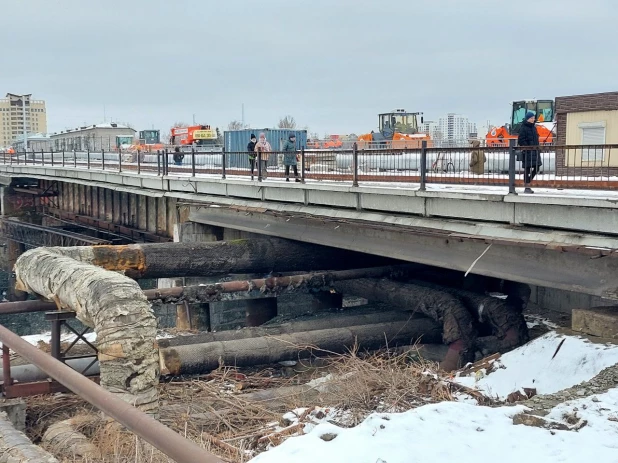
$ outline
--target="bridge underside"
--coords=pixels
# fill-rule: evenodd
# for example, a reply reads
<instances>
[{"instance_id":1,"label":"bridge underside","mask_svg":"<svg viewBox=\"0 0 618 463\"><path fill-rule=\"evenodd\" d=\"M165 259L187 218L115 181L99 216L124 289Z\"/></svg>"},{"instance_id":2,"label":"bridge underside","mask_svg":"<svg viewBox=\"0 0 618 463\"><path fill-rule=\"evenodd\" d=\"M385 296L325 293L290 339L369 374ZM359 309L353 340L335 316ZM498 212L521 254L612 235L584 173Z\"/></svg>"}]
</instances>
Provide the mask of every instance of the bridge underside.
<instances>
[{"instance_id":1,"label":"bridge underside","mask_svg":"<svg viewBox=\"0 0 618 463\"><path fill-rule=\"evenodd\" d=\"M390 257L408 261L461 271L469 271L476 274L614 299L618 299L618 252L611 250L571 245L552 245L545 242L519 241L461 234L444 231L393 225L377 224L355 220L330 219L306 214L298 215L275 213L260 209L243 208L242 210L220 207L192 207L188 219L203 224L286 238Z\"/></svg>"}]
</instances>

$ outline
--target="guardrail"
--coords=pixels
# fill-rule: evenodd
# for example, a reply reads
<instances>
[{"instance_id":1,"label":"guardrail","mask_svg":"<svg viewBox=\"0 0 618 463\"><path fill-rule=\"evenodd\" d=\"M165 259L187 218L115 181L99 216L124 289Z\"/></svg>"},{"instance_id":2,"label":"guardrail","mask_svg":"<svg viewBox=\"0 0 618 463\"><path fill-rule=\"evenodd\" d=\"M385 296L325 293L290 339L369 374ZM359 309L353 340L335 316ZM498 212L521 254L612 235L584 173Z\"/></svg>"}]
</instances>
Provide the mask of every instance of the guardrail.
<instances>
[{"instance_id":1,"label":"guardrail","mask_svg":"<svg viewBox=\"0 0 618 463\"><path fill-rule=\"evenodd\" d=\"M213 175L224 179L230 176L248 178L260 182L266 179L289 178L292 182L296 177L300 182L319 181L346 182L356 186L360 183L381 182L418 184L423 188L430 184L503 186L514 192L516 187L524 185L526 169L531 174L533 186L556 188L601 189L618 189L618 145L596 145L542 146L526 149L535 151L536 155L519 157L512 141L510 146L493 147L429 148L424 145L419 149L384 149L358 150L355 145L351 150L300 150L294 154L278 152L268 153L268 159L255 158L253 162L247 152L200 152L195 150L179 153L169 152L124 154L116 152L97 151L47 152L28 151L10 155L6 153L0 154L0 163L7 165L32 165L122 172L127 171L145 175L186 175L190 176ZM296 164L297 178L293 166L289 166L286 175L286 164Z\"/></svg>"}]
</instances>

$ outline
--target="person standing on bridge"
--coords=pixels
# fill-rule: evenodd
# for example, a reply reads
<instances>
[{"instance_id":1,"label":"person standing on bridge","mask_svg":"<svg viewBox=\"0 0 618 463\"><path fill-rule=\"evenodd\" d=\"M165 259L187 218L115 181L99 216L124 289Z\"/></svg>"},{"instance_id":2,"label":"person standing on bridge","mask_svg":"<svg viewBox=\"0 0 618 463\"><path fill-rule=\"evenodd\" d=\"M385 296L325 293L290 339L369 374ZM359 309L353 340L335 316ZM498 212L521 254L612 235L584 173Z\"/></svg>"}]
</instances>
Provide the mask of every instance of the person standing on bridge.
<instances>
[{"instance_id":1,"label":"person standing on bridge","mask_svg":"<svg viewBox=\"0 0 618 463\"><path fill-rule=\"evenodd\" d=\"M265 133L260 133L258 141L255 146L255 152L259 153L260 161L258 167L258 171L262 170L261 174L263 178L267 178L268 168L268 162L272 148L266 137ZM263 169L259 166L263 165Z\"/></svg>"},{"instance_id":2,"label":"person standing on bridge","mask_svg":"<svg viewBox=\"0 0 618 463\"><path fill-rule=\"evenodd\" d=\"M470 162L469 164L471 173L478 175L483 175L485 171L485 163L487 159L484 153L480 148L480 140L472 140L471 143L472 148Z\"/></svg>"},{"instance_id":3,"label":"person standing on bridge","mask_svg":"<svg viewBox=\"0 0 618 463\"><path fill-rule=\"evenodd\" d=\"M250 140L247 146L247 150L249 153L248 158L249 156L249 160L251 171L251 180L255 179L254 178L254 173L256 158L255 149L257 141L257 136L256 138L255 134L251 134L250 139Z\"/></svg>"},{"instance_id":4,"label":"person standing on bridge","mask_svg":"<svg viewBox=\"0 0 618 463\"><path fill-rule=\"evenodd\" d=\"M300 182L298 174L297 164L296 143L296 135L292 133L285 142L282 150L284 153L283 163L285 167L285 176L286 182L289 182L290 167L293 167L296 182Z\"/></svg>"},{"instance_id":5,"label":"person standing on bridge","mask_svg":"<svg viewBox=\"0 0 618 463\"><path fill-rule=\"evenodd\" d=\"M521 147L533 147L536 149L526 149L522 150L522 160L524 171L524 193L532 194L534 191L530 187L531 182L537 174L542 163L540 154L538 149L539 145L539 138L535 123L535 113L529 110L526 114L526 119L523 123L518 136L518 145Z\"/></svg>"}]
</instances>

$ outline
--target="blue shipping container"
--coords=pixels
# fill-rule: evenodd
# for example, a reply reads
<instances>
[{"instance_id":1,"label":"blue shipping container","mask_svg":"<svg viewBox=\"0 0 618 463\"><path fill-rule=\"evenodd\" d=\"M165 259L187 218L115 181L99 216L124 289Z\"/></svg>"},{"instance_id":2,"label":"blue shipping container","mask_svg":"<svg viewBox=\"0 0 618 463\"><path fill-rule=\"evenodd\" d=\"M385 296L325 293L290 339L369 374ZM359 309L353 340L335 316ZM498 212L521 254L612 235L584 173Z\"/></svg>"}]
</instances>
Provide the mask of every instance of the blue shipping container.
<instances>
[{"instance_id":1,"label":"blue shipping container","mask_svg":"<svg viewBox=\"0 0 618 463\"><path fill-rule=\"evenodd\" d=\"M272 147L273 151L281 151L284 143L292 133L296 135L296 141L297 149L306 148L307 142L307 130L277 129L246 129L234 131L224 131L224 144L226 152L229 153L226 157L226 166L233 168L250 168L247 152L247 144L249 143L251 134L255 134L257 138L261 132L265 133L267 139ZM271 155L269 161L269 165L277 165L277 155Z\"/></svg>"}]
</instances>

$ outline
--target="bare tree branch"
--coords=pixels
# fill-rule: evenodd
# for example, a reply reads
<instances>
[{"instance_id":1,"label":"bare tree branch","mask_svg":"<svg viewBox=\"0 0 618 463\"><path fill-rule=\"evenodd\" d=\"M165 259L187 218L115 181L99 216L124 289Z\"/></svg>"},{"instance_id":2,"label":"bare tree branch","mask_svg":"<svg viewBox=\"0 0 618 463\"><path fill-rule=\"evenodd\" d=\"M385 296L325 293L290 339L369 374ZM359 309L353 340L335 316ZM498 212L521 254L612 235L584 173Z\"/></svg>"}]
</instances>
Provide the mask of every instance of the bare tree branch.
<instances>
[{"instance_id":1,"label":"bare tree branch","mask_svg":"<svg viewBox=\"0 0 618 463\"><path fill-rule=\"evenodd\" d=\"M298 126L297 125L295 120L293 116L287 115L280 119L278 124L278 128L283 129L294 129Z\"/></svg>"}]
</instances>

